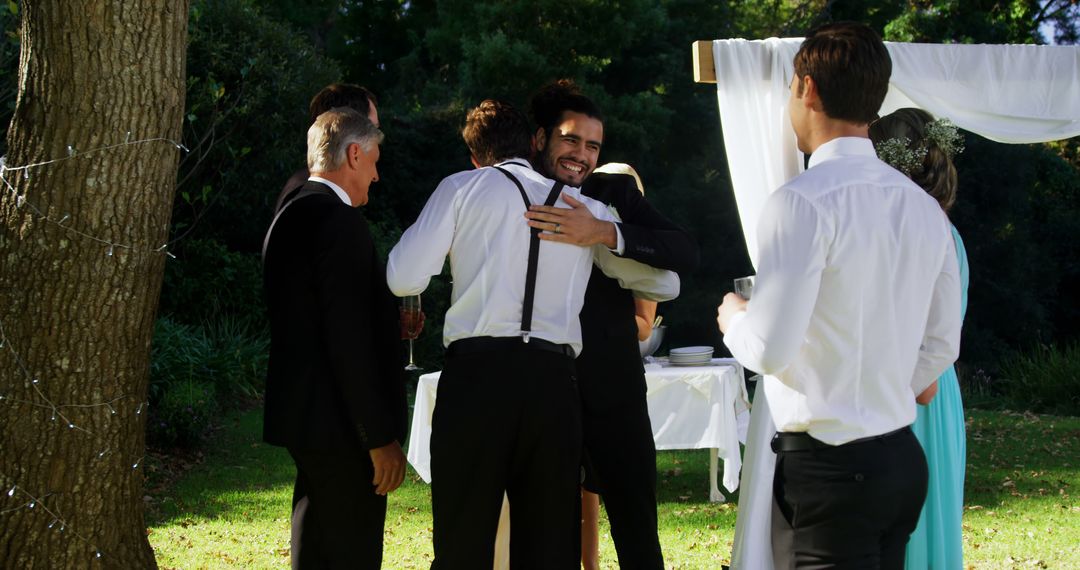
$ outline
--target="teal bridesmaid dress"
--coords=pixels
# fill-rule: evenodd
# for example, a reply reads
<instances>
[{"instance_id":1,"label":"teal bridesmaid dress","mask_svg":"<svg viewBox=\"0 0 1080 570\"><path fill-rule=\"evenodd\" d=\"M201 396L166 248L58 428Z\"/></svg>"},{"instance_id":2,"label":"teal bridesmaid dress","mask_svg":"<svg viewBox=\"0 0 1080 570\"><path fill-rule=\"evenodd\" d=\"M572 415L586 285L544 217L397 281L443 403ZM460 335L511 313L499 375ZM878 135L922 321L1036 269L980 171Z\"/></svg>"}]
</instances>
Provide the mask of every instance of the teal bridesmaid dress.
<instances>
[{"instance_id":1,"label":"teal bridesmaid dress","mask_svg":"<svg viewBox=\"0 0 1080 570\"><path fill-rule=\"evenodd\" d=\"M929 469L928 493L916 530L912 533L906 549L905 570L951 570L964 568L962 550L962 530L963 492L966 462L965 424L958 378L954 367L950 367L938 378L938 393L928 406L918 406L917 417L912 427L925 452ZM962 291L961 316L966 314L969 273L965 248L957 230L953 226L952 231L956 247Z\"/></svg>"}]
</instances>

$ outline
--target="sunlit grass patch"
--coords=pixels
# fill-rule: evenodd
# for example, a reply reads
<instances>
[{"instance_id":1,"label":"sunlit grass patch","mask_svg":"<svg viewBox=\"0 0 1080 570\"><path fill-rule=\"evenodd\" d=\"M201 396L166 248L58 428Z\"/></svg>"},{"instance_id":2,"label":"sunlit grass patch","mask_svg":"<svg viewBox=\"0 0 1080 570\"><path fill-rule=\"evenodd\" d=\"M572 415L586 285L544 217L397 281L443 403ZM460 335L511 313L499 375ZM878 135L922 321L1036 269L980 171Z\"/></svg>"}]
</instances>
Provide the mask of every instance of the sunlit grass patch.
<instances>
[{"instance_id":1,"label":"sunlit grass patch","mask_svg":"<svg viewBox=\"0 0 1080 570\"><path fill-rule=\"evenodd\" d=\"M1073 490L1080 488L1080 418L1045 416L1006 412L968 411L968 471L964 519L965 565L979 569L1020 568L1080 568L1080 553L1075 545L1080 537L1080 504ZM169 487L150 495L147 519L159 564L163 569L288 568L289 559L289 512L294 470L286 451L261 443L261 410L242 412L214 436L206 460ZM667 569L713 569L729 562L736 515L735 503L708 503L708 450L658 452L658 482L660 533ZM409 470L404 486L390 495L384 547L384 569L429 568L432 561L430 487ZM605 514L601 515L601 567L619 568Z\"/></svg>"},{"instance_id":2,"label":"sunlit grass patch","mask_svg":"<svg viewBox=\"0 0 1080 570\"><path fill-rule=\"evenodd\" d=\"M980 568L1080 568L1080 549L1075 545L1080 537L1080 501L1077 496L1080 483L1080 418L1005 412L968 411L968 465L965 491L964 536L965 561Z\"/></svg>"}]
</instances>

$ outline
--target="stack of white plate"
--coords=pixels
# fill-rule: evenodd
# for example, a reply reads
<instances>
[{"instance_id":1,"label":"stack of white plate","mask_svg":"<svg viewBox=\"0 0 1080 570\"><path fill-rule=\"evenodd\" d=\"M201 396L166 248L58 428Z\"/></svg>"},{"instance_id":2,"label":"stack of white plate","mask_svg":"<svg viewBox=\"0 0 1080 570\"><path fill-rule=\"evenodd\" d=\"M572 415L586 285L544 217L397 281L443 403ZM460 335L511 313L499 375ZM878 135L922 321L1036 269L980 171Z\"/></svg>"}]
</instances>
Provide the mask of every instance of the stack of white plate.
<instances>
[{"instance_id":1,"label":"stack of white plate","mask_svg":"<svg viewBox=\"0 0 1080 570\"><path fill-rule=\"evenodd\" d=\"M671 349L669 353L669 360L672 365L679 366L698 366L710 364L714 348L710 346L694 346Z\"/></svg>"}]
</instances>

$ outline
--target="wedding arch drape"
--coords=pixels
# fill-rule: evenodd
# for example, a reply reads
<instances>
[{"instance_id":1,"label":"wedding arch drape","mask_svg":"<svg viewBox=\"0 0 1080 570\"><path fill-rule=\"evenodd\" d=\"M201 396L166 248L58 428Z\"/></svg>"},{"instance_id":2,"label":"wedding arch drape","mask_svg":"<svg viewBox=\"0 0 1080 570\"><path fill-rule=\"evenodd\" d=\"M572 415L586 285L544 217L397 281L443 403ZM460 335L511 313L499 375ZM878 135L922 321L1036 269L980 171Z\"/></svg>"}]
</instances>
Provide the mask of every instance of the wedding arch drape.
<instances>
[{"instance_id":1,"label":"wedding arch drape","mask_svg":"<svg viewBox=\"0 0 1080 570\"><path fill-rule=\"evenodd\" d=\"M922 44L886 42L894 66L889 91L880 114L885 114L902 107L921 107L936 116L948 118L962 128L998 142L1027 143L1064 139L1080 135L1080 48L1073 46ZM773 38L764 40L718 39L712 45L716 77L718 102L728 164L750 258L757 264L756 222L767 195L800 172L803 162L787 117L788 87L793 74L793 58L803 38Z\"/></svg>"}]
</instances>

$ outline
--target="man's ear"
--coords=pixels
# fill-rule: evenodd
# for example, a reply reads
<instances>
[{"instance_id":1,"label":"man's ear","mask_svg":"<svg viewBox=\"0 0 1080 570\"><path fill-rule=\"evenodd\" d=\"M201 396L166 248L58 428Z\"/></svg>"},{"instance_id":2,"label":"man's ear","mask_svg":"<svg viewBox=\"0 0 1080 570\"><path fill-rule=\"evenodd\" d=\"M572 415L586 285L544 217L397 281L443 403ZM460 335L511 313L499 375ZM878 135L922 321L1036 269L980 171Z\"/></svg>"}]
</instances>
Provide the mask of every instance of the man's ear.
<instances>
[{"instance_id":1,"label":"man's ear","mask_svg":"<svg viewBox=\"0 0 1080 570\"><path fill-rule=\"evenodd\" d=\"M470 154L470 160L473 166L478 169L482 167L480 163L476 157L475 154Z\"/></svg>"},{"instance_id":2,"label":"man's ear","mask_svg":"<svg viewBox=\"0 0 1080 570\"><path fill-rule=\"evenodd\" d=\"M360 157L364 151L358 143L351 143L347 146L346 153L346 164L351 167L355 167L359 162Z\"/></svg>"},{"instance_id":3,"label":"man's ear","mask_svg":"<svg viewBox=\"0 0 1080 570\"><path fill-rule=\"evenodd\" d=\"M823 112L823 107L821 103L820 96L816 83L811 76L808 74L801 78L802 80L803 101L806 106L817 112Z\"/></svg>"},{"instance_id":4,"label":"man's ear","mask_svg":"<svg viewBox=\"0 0 1080 570\"><path fill-rule=\"evenodd\" d=\"M540 126L532 136L532 149L534 153L539 153L546 147L547 137L545 130Z\"/></svg>"}]
</instances>

